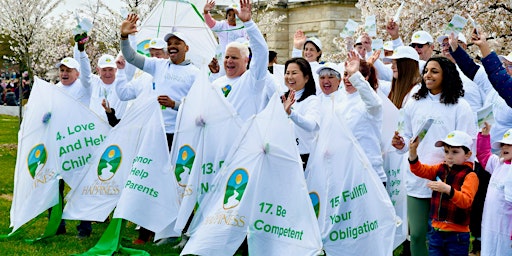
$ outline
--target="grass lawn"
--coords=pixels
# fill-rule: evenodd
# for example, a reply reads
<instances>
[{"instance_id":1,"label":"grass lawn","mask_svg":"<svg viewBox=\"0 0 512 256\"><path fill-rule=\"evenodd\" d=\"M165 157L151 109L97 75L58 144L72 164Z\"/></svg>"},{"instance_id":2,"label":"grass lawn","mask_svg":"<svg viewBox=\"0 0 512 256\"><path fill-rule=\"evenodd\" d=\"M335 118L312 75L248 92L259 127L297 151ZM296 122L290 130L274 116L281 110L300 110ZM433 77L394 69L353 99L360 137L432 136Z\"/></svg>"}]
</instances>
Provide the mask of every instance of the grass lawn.
<instances>
[{"instance_id":1,"label":"grass lawn","mask_svg":"<svg viewBox=\"0 0 512 256\"><path fill-rule=\"evenodd\" d=\"M79 221L67 221L67 234L56 236L30 244L25 241L27 239L34 239L38 237L43 233L47 223L47 213L45 212L24 226L21 233L11 238L0 239L0 251L2 255L65 255L76 254L85 252L96 244L106 228L108 223L99 223L93 224L93 231L91 237L86 239L81 240L76 238L77 232L75 228ZM9 227L10 221L10 211L14 186L14 173L17 149L17 135L19 128L19 119L15 117L0 115L0 174L2 178L0 180L0 235L6 235L12 231ZM128 223L123 235L122 245L129 248L142 249L148 252L152 255L179 255L179 251L172 248L172 245L166 245L158 247L151 244L143 245L132 245L131 241L136 238L138 233L134 230L135 226L133 223ZM394 255L398 255L402 248L400 247L395 251Z\"/></svg>"},{"instance_id":2,"label":"grass lawn","mask_svg":"<svg viewBox=\"0 0 512 256\"><path fill-rule=\"evenodd\" d=\"M93 224L93 231L91 237L86 239L81 240L76 238L77 232L75 228L79 221L67 221L67 234L56 236L31 244L27 243L25 239L34 239L38 237L43 233L47 223L47 213L44 212L34 220L22 228L22 232L18 235L11 238L0 239L0 251L2 255L66 255L82 253L93 247L102 235L108 224L104 223L99 223ZM0 180L0 235L6 235L12 231L9 227L10 221L10 211L14 186L14 176L17 148L17 136L19 128L19 119L15 117L0 115L0 175L2 178ZM134 230L135 226L133 223L128 223L123 235L122 246L131 248L142 249L148 252L152 255L179 255L179 251L173 249L171 245L166 245L159 247L150 244L144 245L132 245L131 241L136 238L138 233Z\"/></svg>"}]
</instances>

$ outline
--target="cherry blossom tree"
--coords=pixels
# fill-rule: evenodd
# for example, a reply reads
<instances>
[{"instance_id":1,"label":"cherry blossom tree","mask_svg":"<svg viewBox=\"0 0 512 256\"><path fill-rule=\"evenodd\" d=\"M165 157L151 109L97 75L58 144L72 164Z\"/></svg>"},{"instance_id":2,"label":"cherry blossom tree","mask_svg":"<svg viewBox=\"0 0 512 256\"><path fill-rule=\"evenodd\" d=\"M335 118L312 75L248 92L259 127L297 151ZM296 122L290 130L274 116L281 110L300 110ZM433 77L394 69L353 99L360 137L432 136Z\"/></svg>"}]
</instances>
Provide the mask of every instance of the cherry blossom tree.
<instances>
[{"instance_id":1,"label":"cherry blossom tree","mask_svg":"<svg viewBox=\"0 0 512 256\"><path fill-rule=\"evenodd\" d=\"M428 31L435 39L444 33L445 28L455 14L461 15L466 18L471 17L480 29L485 30L488 35L490 44L498 54L508 54L512 49L512 18L512 2L507 0L470 0L466 1L454 0L447 0L443 1L435 0L417 0L413 1L406 1L400 16L399 24L401 37L406 44L409 42L412 35L415 31L422 30ZM363 24L366 17L370 15L376 15L377 23L377 37L385 40L391 40L385 29L386 24L395 14L401 2L394 0L359 0L355 7L361 9L361 20L354 20L360 24ZM329 56L331 59L342 60L346 54L346 44L344 40L340 38L335 38L334 42L339 48L341 52L338 54L333 54ZM476 46L471 46L470 38L473 26L469 20L463 32L466 37L470 46L468 50L474 56L480 53ZM363 29L361 27L355 37L361 33Z\"/></svg>"},{"instance_id":2,"label":"cherry blossom tree","mask_svg":"<svg viewBox=\"0 0 512 256\"><path fill-rule=\"evenodd\" d=\"M63 0L26 0L22 1L16 0L0 0L0 34L9 36L3 38L8 41L12 54L8 59L13 62L19 64L24 69L29 70L29 75L33 75L33 63L38 61L34 57L38 53L34 51L39 48L34 45L42 43L39 41L44 37L46 20L51 11L63 2Z\"/></svg>"}]
</instances>

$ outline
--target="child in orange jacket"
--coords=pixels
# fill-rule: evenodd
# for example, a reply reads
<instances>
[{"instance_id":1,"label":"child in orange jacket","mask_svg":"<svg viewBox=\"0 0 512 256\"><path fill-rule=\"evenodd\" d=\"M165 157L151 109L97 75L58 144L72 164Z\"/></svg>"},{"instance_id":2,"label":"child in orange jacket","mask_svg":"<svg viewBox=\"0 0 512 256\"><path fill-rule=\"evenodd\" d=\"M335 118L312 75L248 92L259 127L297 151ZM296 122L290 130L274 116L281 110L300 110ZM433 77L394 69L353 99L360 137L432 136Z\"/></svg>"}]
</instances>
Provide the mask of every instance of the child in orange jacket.
<instances>
[{"instance_id":1,"label":"child in orange jacket","mask_svg":"<svg viewBox=\"0 0 512 256\"><path fill-rule=\"evenodd\" d=\"M461 131L453 131L448 134L446 138L435 143L435 147L444 147L445 157L444 162L436 165L425 165L420 162L416 151L420 141L417 139L410 142L409 156L409 160L411 171L417 176L432 180L426 185L432 190L432 194L430 212L430 218L432 221L432 229L428 232L429 256L438 255L468 255L470 242L469 225L471 206L478 188L479 181L476 174L473 170L473 163L468 161L472 153L470 150L474 139L466 133Z\"/></svg>"}]
</instances>

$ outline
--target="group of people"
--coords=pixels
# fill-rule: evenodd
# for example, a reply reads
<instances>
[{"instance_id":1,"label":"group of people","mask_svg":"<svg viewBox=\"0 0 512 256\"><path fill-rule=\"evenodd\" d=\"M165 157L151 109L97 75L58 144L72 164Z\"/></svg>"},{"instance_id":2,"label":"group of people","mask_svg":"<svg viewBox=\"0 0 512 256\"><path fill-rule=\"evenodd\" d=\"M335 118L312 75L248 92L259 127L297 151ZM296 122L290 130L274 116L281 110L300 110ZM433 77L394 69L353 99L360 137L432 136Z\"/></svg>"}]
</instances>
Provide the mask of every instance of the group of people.
<instances>
[{"instance_id":1,"label":"group of people","mask_svg":"<svg viewBox=\"0 0 512 256\"><path fill-rule=\"evenodd\" d=\"M322 120L322 113L333 111L344 121L362 148L375 173L386 187L388 178L385 171L384 160L387 154L402 154L408 157L410 168L407 172L407 214L411 246L403 247L413 255L468 255L470 246L470 231L476 238L472 249L482 251L482 255L512 255L512 176L510 168L512 157L512 95L511 90L512 56L498 56L490 50L483 31L474 31L471 36L472 42L480 47L483 64L476 64L465 51L468 41L463 34L439 36L435 41L427 31L415 31L408 45L403 44L396 22L389 21L386 28L391 39L385 59L379 59L380 53L371 51L371 39L366 33L356 40L344 63L321 62L322 44L318 37L307 38L302 30L295 32L292 56L284 63L284 81L277 81L274 76L277 59L275 52L269 50L264 38L251 16L250 0L241 0L239 8L233 7L226 8L226 21L215 21L209 13L215 6L214 0L208 0L203 10L206 24L217 34L222 51L221 59L214 58L210 64L212 84L244 121L263 110L273 94L278 93L282 100L283 108L294 127L296 142L304 168L307 168L309 153L313 151ZM138 54L128 40L136 34L138 16L132 13L121 23L120 34L121 53L116 57L106 54L98 59L97 76L91 72L90 60L84 50L86 40L77 41L74 58L66 57L58 63L60 81L57 85L78 101L87 106L114 126L128 109L127 101L140 97L155 97L161 106L169 152L176 129L176 119L182 99L186 97L200 69L186 58L189 48L186 32L170 32L162 38L153 38L148 45L151 58ZM483 211L482 229L478 231L479 224L470 226L471 207L475 204L474 199L480 187L477 164L491 174ZM382 141L383 123L388 112L385 101L389 101L400 115L392 141ZM484 124L481 133L477 131L477 111L492 104L494 125ZM80 237L88 237L92 229L90 222L82 221L78 228ZM152 235L151 231L141 228L136 244L148 243ZM431 118L431 124L426 133L417 134ZM441 55L433 56L437 41Z\"/></svg>"},{"instance_id":2,"label":"group of people","mask_svg":"<svg viewBox=\"0 0 512 256\"><path fill-rule=\"evenodd\" d=\"M24 75L22 78L6 79L2 79L0 87L0 105L13 106L19 106L21 97L26 100L30 96L31 88L31 83L28 77L28 73L24 73ZM20 96L20 91L22 92Z\"/></svg>"}]
</instances>

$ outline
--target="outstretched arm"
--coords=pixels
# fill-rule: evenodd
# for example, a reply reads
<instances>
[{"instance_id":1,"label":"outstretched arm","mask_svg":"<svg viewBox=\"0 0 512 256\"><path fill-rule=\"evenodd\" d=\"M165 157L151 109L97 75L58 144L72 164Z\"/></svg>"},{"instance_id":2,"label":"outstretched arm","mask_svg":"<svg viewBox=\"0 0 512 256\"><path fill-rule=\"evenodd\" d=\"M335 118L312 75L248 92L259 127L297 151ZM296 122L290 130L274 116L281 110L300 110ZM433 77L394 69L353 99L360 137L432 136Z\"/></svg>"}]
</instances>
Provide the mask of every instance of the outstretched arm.
<instances>
[{"instance_id":1,"label":"outstretched arm","mask_svg":"<svg viewBox=\"0 0 512 256\"><path fill-rule=\"evenodd\" d=\"M143 69L144 65L145 58L142 56L137 54L130 44L128 39L128 35L138 32L136 24L138 20L138 16L132 13L128 15L126 19L122 22L121 27L121 50L126 61L140 69Z\"/></svg>"},{"instance_id":2,"label":"outstretched arm","mask_svg":"<svg viewBox=\"0 0 512 256\"><path fill-rule=\"evenodd\" d=\"M213 28L215 26L216 22L210 14L210 12L215 6L215 1L213 0L207 0L207 1L203 9L203 14L205 19L205 23L207 24L209 28Z\"/></svg>"}]
</instances>

